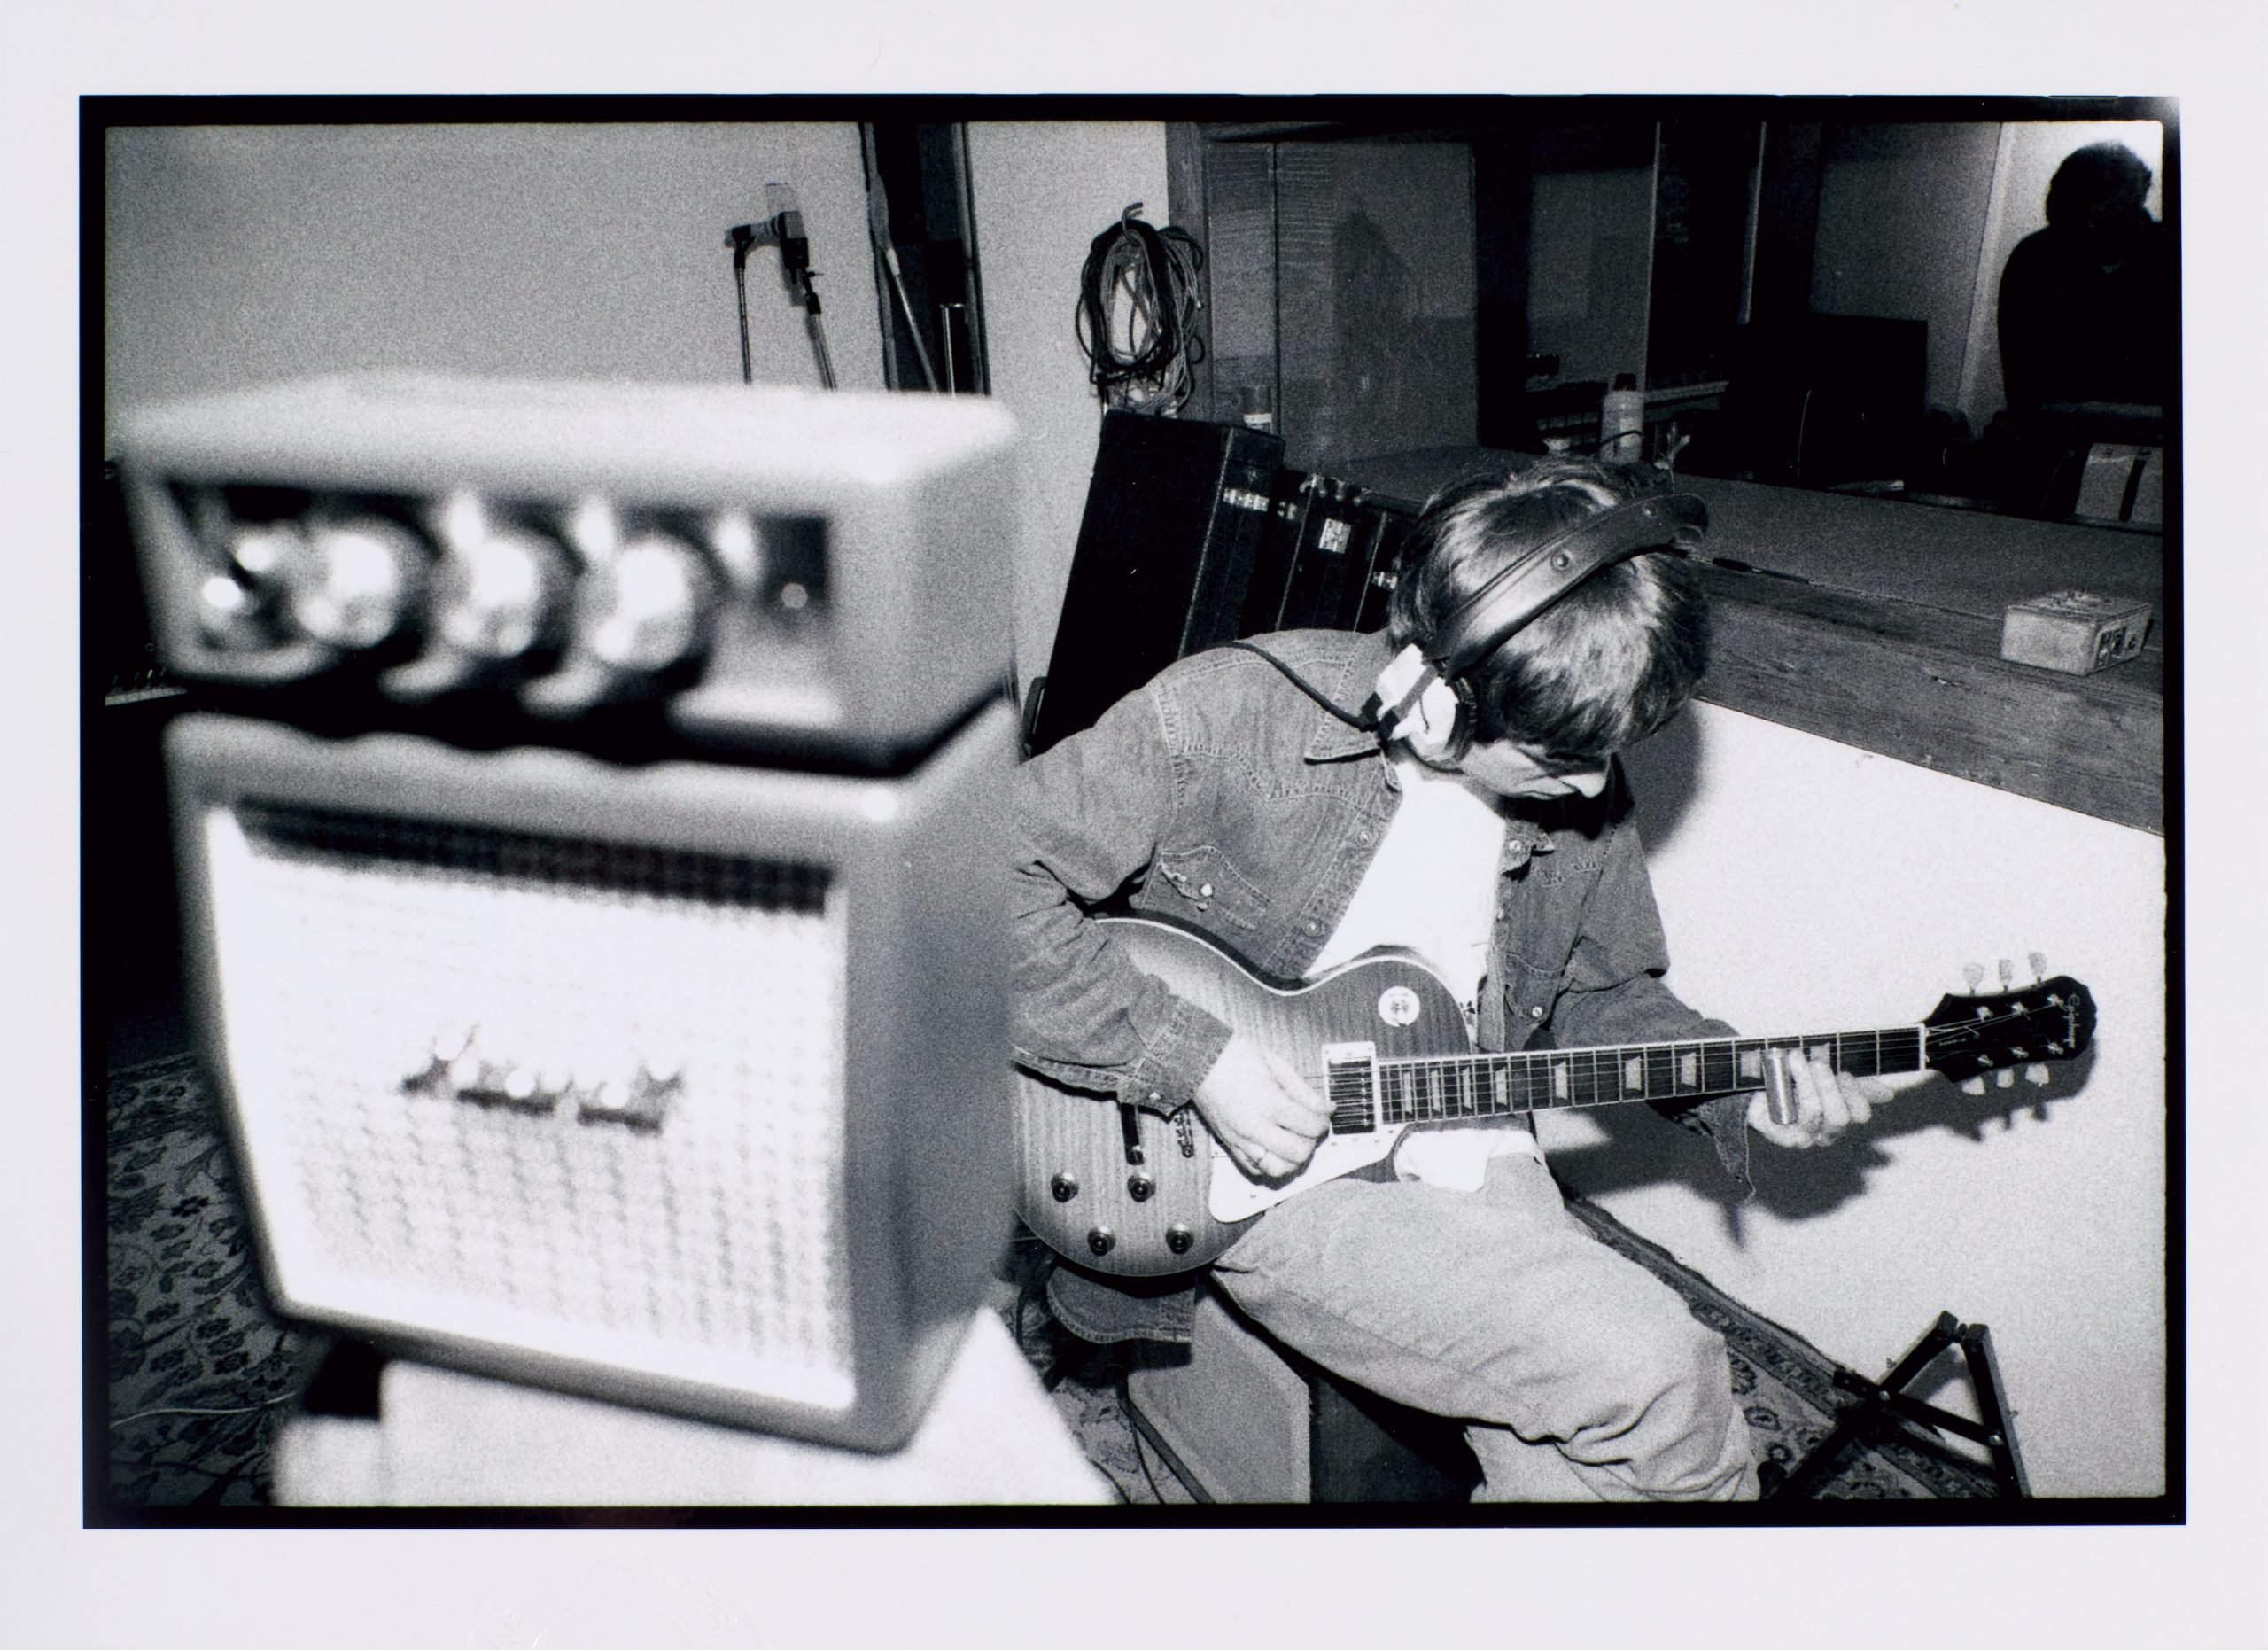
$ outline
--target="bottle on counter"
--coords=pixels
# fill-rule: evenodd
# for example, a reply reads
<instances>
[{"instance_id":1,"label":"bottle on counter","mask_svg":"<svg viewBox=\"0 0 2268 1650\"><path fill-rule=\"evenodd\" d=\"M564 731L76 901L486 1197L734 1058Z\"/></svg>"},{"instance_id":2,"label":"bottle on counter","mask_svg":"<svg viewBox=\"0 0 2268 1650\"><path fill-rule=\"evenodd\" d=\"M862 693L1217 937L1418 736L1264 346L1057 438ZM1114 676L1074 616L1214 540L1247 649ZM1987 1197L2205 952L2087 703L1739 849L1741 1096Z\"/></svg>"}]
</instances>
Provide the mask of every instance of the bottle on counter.
<instances>
[{"instance_id":1,"label":"bottle on counter","mask_svg":"<svg viewBox=\"0 0 2268 1650\"><path fill-rule=\"evenodd\" d=\"M1617 374L1602 401L1600 457L1632 463L1643 456L1644 397L1633 373Z\"/></svg>"}]
</instances>

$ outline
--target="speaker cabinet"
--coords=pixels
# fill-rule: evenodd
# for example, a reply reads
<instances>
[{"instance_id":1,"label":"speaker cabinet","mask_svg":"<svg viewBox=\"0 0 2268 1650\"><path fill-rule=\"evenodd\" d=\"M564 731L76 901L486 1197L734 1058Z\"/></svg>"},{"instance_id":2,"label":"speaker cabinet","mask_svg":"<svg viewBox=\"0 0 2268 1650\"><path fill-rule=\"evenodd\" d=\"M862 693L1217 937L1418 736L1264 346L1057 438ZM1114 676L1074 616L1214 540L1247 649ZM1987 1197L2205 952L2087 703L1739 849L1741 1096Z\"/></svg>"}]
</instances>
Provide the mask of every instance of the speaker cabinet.
<instances>
[{"instance_id":1,"label":"speaker cabinet","mask_svg":"<svg viewBox=\"0 0 2268 1650\"><path fill-rule=\"evenodd\" d=\"M1282 451L1280 439L1243 426L1187 421L1114 409L1107 413L1044 689L1033 715L1029 743L1035 753L1092 724L1110 705L1178 658L1237 636L1256 555L1268 528Z\"/></svg>"},{"instance_id":2,"label":"speaker cabinet","mask_svg":"<svg viewBox=\"0 0 2268 1650\"><path fill-rule=\"evenodd\" d=\"M900 1442L966 1324L1006 1229L1005 937L990 875L997 778L1011 759L1013 713L996 704L912 774L895 780L675 763L624 771L579 753L536 749L472 753L396 735L332 742L270 722L192 713L168 730L194 1013L226 1094L277 1310L451 1363L621 1400L868 1448Z\"/></svg>"},{"instance_id":3,"label":"speaker cabinet","mask_svg":"<svg viewBox=\"0 0 2268 1650\"><path fill-rule=\"evenodd\" d=\"M1369 631L1383 627L1413 513L1352 483L1281 466L1281 440L1247 428L1112 410L1107 416L1050 665L1031 712L1027 743L1032 755L1092 725L1107 708L1178 658L1244 636L1305 627Z\"/></svg>"}]
</instances>

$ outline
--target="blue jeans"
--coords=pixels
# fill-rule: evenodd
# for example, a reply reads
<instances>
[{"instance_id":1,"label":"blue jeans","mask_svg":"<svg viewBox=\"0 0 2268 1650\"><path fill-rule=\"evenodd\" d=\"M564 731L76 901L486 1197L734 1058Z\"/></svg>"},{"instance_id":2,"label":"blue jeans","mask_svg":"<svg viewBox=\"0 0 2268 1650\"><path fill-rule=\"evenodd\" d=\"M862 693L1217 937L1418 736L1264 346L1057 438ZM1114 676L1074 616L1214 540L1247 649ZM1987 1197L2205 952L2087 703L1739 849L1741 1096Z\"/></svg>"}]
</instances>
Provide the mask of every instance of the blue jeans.
<instances>
[{"instance_id":1,"label":"blue jeans","mask_svg":"<svg viewBox=\"0 0 2268 1650\"><path fill-rule=\"evenodd\" d=\"M1340 1179L1306 1191L1274 1208L1213 1265L1216 1280L1240 1308L1286 1344L1348 1380L1410 1407L1463 1420L1486 1480L1476 1499L1753 1500L1759 1490L1745 1420L1734 1400L1722 1338L1696 1321L1674 1291L1599 1241L1569 1213L1548 1170L1524 1154L1493 1159L1481 1189L1464 1193L1416 1183Z\"/></svg>"}]
</instances>

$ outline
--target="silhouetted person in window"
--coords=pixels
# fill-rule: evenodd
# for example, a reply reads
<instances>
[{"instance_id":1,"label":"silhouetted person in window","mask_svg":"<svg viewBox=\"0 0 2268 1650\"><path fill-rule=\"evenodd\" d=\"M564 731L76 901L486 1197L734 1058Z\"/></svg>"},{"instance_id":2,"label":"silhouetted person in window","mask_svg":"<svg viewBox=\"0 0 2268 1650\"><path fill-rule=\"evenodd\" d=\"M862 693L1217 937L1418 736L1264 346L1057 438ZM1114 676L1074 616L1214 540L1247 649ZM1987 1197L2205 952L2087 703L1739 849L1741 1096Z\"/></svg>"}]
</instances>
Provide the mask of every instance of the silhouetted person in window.
<instances>
[{"instance_id":1,"label":"silhouetted person in window","mask_svg":"<svg viewBox=\"0 0 2268 1650\"><path fill-rule=\"evenodd\" d=\"M2008 404L2013 412L2057 403L2106 402L2163 406L2171 388L2174 297L2171 235L2144 206L2152 175L2148 166L2124 146L2106 142L2080 148L2064 160L2052 180L2046 201L2047 227L2019 242L2005 265L1999 296L2000 343Z\"/></svg>"}]
</instances>

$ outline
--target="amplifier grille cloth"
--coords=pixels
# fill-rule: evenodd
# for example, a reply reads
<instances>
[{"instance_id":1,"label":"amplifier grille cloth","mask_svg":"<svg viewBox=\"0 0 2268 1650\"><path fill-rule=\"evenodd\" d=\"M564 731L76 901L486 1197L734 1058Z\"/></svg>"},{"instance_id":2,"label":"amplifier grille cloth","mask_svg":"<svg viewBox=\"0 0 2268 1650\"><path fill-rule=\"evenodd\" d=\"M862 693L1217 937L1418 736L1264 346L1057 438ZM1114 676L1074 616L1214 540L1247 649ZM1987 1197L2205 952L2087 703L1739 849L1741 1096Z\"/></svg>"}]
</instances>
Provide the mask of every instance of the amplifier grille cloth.
<instances>
[{"instance_id":1,"label":"amplifier grille cloth","mask_svg":"<svg viewBox=\"0 0 2268 1650\"><path fill-rule=\"evenodd\" d=\"M246 804L206 814L228 1055L251 1168L286 1296L303 1305L837 1407L854 1397L842 1193L845 927L841 896L824 867L336 812ZM683 1076L658 1128L583 1114L572 1094L547 1112L468 1100L433 1077L432 1042L448 1027L470 1030L483 1058L593 1083L674 1066Z\"/></svg>"}]
</instances>

